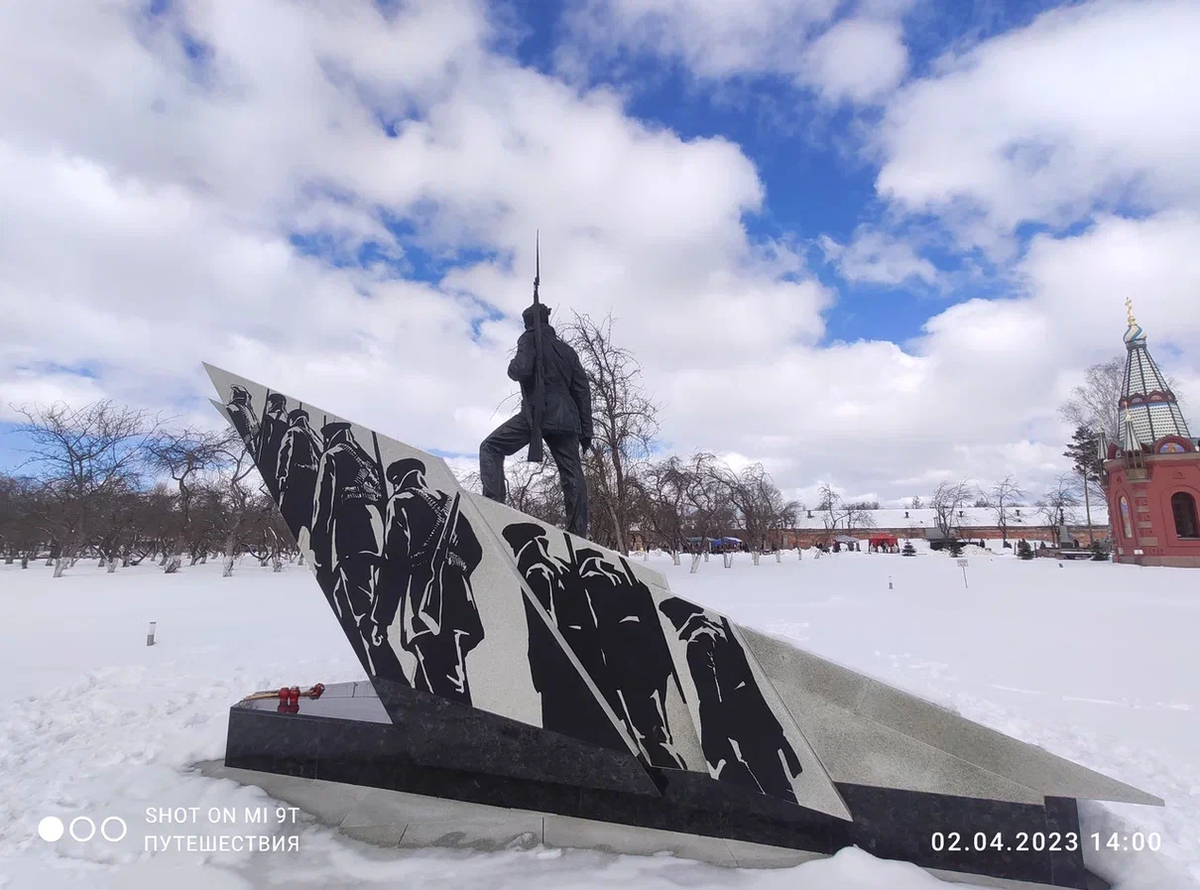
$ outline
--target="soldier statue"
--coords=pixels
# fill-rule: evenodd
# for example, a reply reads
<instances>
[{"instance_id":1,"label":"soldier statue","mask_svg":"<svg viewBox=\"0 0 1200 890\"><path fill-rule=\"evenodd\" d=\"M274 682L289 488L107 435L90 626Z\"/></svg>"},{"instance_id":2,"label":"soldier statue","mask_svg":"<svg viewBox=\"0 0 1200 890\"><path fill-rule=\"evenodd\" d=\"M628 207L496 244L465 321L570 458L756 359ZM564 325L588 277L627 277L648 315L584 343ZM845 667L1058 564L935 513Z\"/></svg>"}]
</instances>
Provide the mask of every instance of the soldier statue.
<instances>
[{"instance_id":1,"label":"soldier statue","mask_svg":"<svg viewBox=\"0 0 1200 890\"><path fill-rule=\"evenodd\" d=\"M534 281L534 303L522 312L525 330L518 339L516 353L508 367L508 377L520 383L522 395L521 411L495 429L480 445L480 475L484 496L503 503L505 499L504 459L528 444L530 461L541 461L542 441L549 447L558 469L565 502L566 530L581 537L586 537L588 524L587 491L580 454L591 447L593 430L590 391L586 374L575 350L559 338L549 323L550 309L538 301L539 274Z\"/></svg>"}]
</instances>

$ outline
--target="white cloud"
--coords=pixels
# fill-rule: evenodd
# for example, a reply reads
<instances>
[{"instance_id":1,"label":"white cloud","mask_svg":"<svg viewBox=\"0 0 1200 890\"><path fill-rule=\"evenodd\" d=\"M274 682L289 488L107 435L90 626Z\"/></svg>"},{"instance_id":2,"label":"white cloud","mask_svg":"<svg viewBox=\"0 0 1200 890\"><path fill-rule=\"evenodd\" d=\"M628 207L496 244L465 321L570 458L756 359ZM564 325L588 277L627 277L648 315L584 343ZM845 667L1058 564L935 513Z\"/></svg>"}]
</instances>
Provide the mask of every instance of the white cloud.
<instances>
[{"instance_id":1,"label":"white cloud","mask_svg":"<svg viewBox=\"0 0 1200 890\"><path fill-rule=\"evenodd\" d=\"M1188 0L1100 0L1047 12L1030 24L943 59L935 76L910 83L890 102L879 140L884 162L876 183L880 194L906 210L939 213L950 222L965 245L979 244L1000 254L1011 248L1012 231L1025 220L1064 225L1085 217L1093 210L1132 200L1154 208L1196 206L1200 199L1200 169L1193 160L1200 149L1200 104L1195 101L1194 84L1200 80L1200 5Z\"/></svg>"},{"instance_id":2,"label":"white cloud","mask_svg":"<svg viewBox=\"0 0 1200 890\"><path fill-rule=\"evenodd\" d=\"M542 228L543 295L555 309L616 314L617 334L645 365L647 385L664 404L664 433L682 452L699 447L763 462L786 489L834 478L848 490L910 496L906 481L932 467L953 474L1044 476L1045 447L1062 433L1053 410L1061 369L1120 342L1120 302L1140 267L1157 296L1144 301L1151 337L1183 306L1189 278L1161 273L1194 234L1196 221L1185 214L1126 225L1109 219L1076 239L1040 241L1024 268L1031 296L1019 301L965 303L935 317L910 353L887 341L819 346L833 295L808 274L790 243L751 245L742 218L763 208L764 187L753 164L735 143L719 138L689 141L632 119L612 91L582 91L519 65L489 48L496 33L482 2L428 2L386 19L369 3L255 1L235 4L193 3L156 22L139 17L140 4L10 4L0 8L0 101L0 313L0 386L3 402L108 396L155 408L173 404L190 411L210 392L198 364L206 359L361 420L417 445L470 454L486 431L512 410L503 367L517 329L512 317L529 299L533 228ZM438 285L384 278L378 269L338 268L302 254L287 238L294 229L329 238L345 253L371 238L400 256L380 212L410 221L420 246L436 253L478 247L499 257L451 272ZM902 246L867 231L840 251L845 267L903 279L929 271ZM1086 290L1106 283L1088 264L1098 251L1130 264L1084 312ZM182 28L210 49L202 65L188 58L176 38ZM707 40L729 32L720 17L746 14L733 4L715 4ZM82 366L98 373L92 380L62 370ZM483 301L507 316L487 321ZM795 12L817 21L820 5Z\"/></svg>"},{"instance_id":3,"label":"white cloud","mask_svg":"<svg viewBox=\"0 0 1200 890\"><path fill-rule=\"evenodd\" d=\"M907 70L908 54L903 42L902 26L897 21L866 18L851 18L838 22L818 37L805 51L801 69L805 80L816 88L822 97L832 103L849 102L867 104L886 96L900 83Z\"/></svg>"},{"instance_id":4,"label":"white cloud","mask_svg":"<svg viewBox=\"0 0 1200 890\"><path fill-rule=\"evenodd\" d=\"M742 230L741 213L759 208L764 194L755 169L735 145L720 139L687 142L627 118L616 95L600 90L582 94L484 49L490 31L480 3L428 3L390 21L369 5L259 3L195 6L186 19L150 22L134 4L92 6L68 15L56 6L5 8L5 76L48 91L6 91L0 101L0 198L13 225L0 242L0 293L6 318L2 375L7 387L49 363L97 368L109 393L155 403L201 386L201 358L277 383L428 445L471 452L511 387L502 370L516 328L511 320L484 323L477 343L470 333L484 300L511 315L528 301L534 227L543 229L543 292L550 303L624 318L626 340L656 370L705 349L715 366L821 336L820 308L831 299L784 246L750 247ZM448 275L441 287L381 279L371 270L337 269L298 254L286 237L291 228L317 229L349 250L366 238L390 240L376 209L415 219L419 240L432 250L483 245L502 257ZM386 138L367 95L392 96L399 137ZM210 48L210 61L197 73L175 39L183 29Z\"/></svg>"},{"instance_id":5,"label":"white cloud","mask_svg":"<svg viewBox=\"0 0 1200 890\"><path fill-rule=\"evenodd\" d=\"M824 100L836 104L847 101L864 104L880 100L901 81L908 63L899 19L912 4L909 0L886 0L853 4L850 15L835 21L835 17L847 9L839 0L580 0L569 17L575 43L560 50L560 60L573 71L582 65L579 57L609 57L621 50L650 53L680 61L699 78L719 81L743 75L779 74L816 91Z\"/></svg>"},{"instance_id":6,"label":"white cloud","mask_svg":"<svg viewBox=\"0 0 1200 890\"><path fill-rule=\"evenodd\" d=\"M818 243L827 260L836 264L839 274L847 281L853 283L875 283L895 286L916 278L931 286L938 281L938 271L930 261L920 256L909 243L881 230L859 227L849 244L843 245L827 235L820 236Z\"/></svg>"}]
</instances>

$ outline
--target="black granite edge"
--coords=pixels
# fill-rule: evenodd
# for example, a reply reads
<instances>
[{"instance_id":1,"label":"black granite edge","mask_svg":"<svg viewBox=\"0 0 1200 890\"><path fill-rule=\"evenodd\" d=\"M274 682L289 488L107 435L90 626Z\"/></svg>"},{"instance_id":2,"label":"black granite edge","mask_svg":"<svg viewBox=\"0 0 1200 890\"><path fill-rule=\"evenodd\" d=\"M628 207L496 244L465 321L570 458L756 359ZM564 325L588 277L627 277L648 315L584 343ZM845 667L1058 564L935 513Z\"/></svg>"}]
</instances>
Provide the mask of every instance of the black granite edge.
<instances>
[{"instance_id":1,"label":"black granite edge","mask_svg":"<svg viewBox=\"0 0 1200 890\"><path fill-rule=\"evenodd\" d=\"M958 832L968 841L975 831L1013 838L1017 832L1079 831L1074 799L1048 798L1046 806L957 797L841 783L836 785L856 819L853 823L722 784L701 774L665 771L662 798L420 763L400 748L373 752L345 740L364 737L364 726L329 718L294 719L300 716L231 708L228 766L602 821L832 854L845 846L856 845L876 856L954 872L1020 880L1076 890L1095 890L1097 880L1083 865L1081 852L1071 854L1029 851L934 851L929 842L933 831ZM390 725L368 724L369 730L396 730ZM338 729L332 736L322 730Z\"/></svg>"},{"instance_id":2,"label":"black granite edge","mask_svg":"<svg viewBox=\"0 0 1200 890\"><path fill-rule=\"evenodd\" d=\"M500 723L490 714L462 708L450 711L447 719L413 710L404 724L364 722L322 715L281 713L273 709L235 706L231 708L227 752L227 765L315 777L318 762L334 758L342 763L340 775L360 777L338 780L373 786L399 757L414 766L562 784L566 786L618 790L639 796L660 796L656 781L631 754L616 752L504 718ZM296 763L277 771L265 765L274 756ZM463 714L476 716L466 721Z\"/></svg>"},{"instance_id":3,"label":"black granite edge","mask_svg":"<svg viewBox=\"0 0 1200 890\"><path fill-rule=\"evenodd\" d=\"M281 714L236 707L231 708L226 747L225 765L232 768L247 769L312 779L317 777L317 753L311 738L312 720L283 720Z\"/></svg>"},{"instance_id":4,"label":"black granite edge","mask_svg":"<svg viewBox=\"0 0 1200 890\"><path fill-rule=\"evenodd\" d=\"M659 796L656 778L619 740L612 747L595 744L561 733L395 684L388 684L387 710L395 722L390 734L381 729L375 736L378 749L394 750L400 745L414 761L432 767L506 775L538 781L551 781L578 786L620 790L642 795Z\"/></svg>"},{"instance_id":5,"label":"black granite edge","mask_svg":"<svg viewBox=\"0 0 1200 890\"><path fill-rule=\"evenodd\" d=\"M1110 890L1111 884L1087 869L1083 852L1083 840L1078 812L1078 804L1076 798L1047 796L1045 802L1046 831L1048 835L1058 834L1064 837L1074 836L1080 842L1076 851L1050 851L1052 875L1058 885L1067 887L1084 886L1091 890Z\"/></svg>"}]
</instances>

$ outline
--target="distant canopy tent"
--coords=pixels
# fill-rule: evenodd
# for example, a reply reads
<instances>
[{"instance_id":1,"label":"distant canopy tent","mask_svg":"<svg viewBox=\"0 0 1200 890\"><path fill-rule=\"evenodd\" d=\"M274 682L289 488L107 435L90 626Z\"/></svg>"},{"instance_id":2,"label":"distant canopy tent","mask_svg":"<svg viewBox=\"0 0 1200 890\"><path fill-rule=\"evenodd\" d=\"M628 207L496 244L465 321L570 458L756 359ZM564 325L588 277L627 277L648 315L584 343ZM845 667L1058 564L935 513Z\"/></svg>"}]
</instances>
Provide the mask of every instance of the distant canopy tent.
<instances>
[{"instance_id":1,"label":"distant canopy tent","mask_svg":"<svg viewBox=\"0 0 1200 890\"><path fill-rule=\"evenodd\" d=\"M725 546L740 546L742 543L741 539L729 536L716 538L702 538L697 536L687 538L688 545L697 546L705 546L711 549L716 549Z\"/></svg>"},{"instance_id":2,"label":"distant canopy tent","mask_svg":"<svg viewBox=\"0 0 1200 890\"><path fill-rule=\"evenodd\" d=\"M836 542L843 545L858 543L858 539L848 535L837 535L832 539Z\"/></svg>"},{"instance_id":3,"label":"distant canopy tent","mask_svg":"<svg viewBox=\"0 0 1200 890\"><path fill-rule=\"evenodd\" d=\"M891 535L879 535L868 538L869 548L886 547L891 547L898 546L898 537Z\"/></svg>"}]
</instances>

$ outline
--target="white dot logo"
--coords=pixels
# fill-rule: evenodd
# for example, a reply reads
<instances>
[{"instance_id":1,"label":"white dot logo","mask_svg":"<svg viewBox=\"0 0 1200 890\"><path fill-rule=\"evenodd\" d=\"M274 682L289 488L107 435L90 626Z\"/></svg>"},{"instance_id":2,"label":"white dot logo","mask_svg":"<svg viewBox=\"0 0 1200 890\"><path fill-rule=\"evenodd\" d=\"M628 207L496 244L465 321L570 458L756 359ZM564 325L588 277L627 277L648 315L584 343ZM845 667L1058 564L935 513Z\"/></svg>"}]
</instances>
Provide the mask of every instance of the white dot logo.
<instances>
[{"instance_id":1,"label":"white dot logo","mask_svg":"<svg viewBox=\"0 0 1200 890\"><path fill-rule=\"evenodd\" d=\"M51 842L56 842L64 835L64 826L62 820L55 816L47 816L40 821L38 825L38 834L44 841Z\"/></svg>"},{"instance_id":2,"label":"white dot logo","mask_svg":"<svg viewBox=\"0 0 1200 890\"><path fill-rule=\"evenodd\" d=\"M71 820L68 828L71 837L78 842L86 842L91 840L94 836L96 832L96 827L94 822L89 817L83 816L78 816ZM82 822L87 824L87 828L90 829L86 836L81 836L77 833L76 828L77 824Z\"/></svg>"},{"instance_id":3,"label":"white dot logo","mask_svg":"<svg viewBox=\"0 0 1200 890\"><path fill-rule=\"evenodd\" d=\"M127 832L127 824L122 818L115 816L109 816L102 821L100 828L100 833L105 840L113 843L118 842L124 838ZM109 823L117 823L120 827L120 834L116 836L111 836L108 829Z\"/></svg>"}]
</instances>

